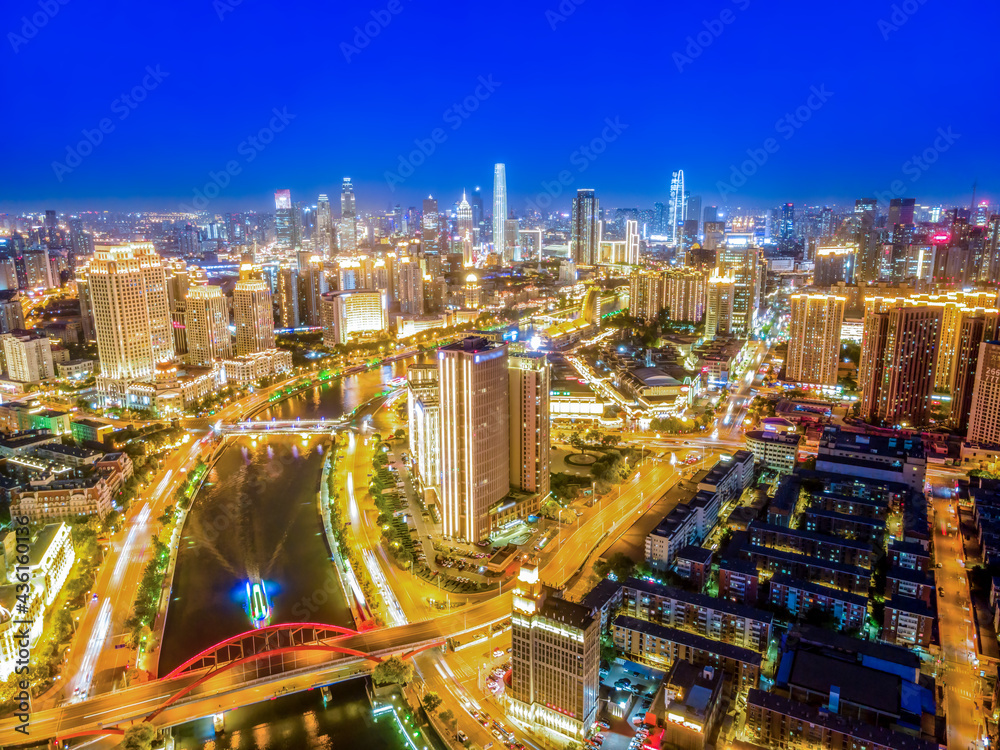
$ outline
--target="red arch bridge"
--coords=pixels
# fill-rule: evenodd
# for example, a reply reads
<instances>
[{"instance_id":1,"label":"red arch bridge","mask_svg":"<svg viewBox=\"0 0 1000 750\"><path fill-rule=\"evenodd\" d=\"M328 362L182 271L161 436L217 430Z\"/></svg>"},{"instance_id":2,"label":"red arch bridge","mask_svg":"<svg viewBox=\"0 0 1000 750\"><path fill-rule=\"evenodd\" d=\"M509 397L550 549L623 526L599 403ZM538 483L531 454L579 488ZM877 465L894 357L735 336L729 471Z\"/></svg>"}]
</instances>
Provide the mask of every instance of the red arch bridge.
<instances>
[{"instance_id":1,"label":"red arch bridge","mask_svg":"<svg viewBox=\"0 0 1000 750\"><path fill-rule=\"evenodd\" d=\"M315 623L287 623L268 626L236 635L198 653L149 685L153 695L149 702L162 698L144 720L151 721L164 711L193 693L202 685L225 673L229 673L228 687L237 687L332 665L331 657L343 656L360 658L377 663L394 654L408 660L419 652L444 644L445 638L432 638L407 646L407 651L390 645L367 650L360 649L376 632L361 633L345 627ZM119 726L103 726L98 728L60 733L56 739L60 741L78 737L98 735L121 735L125 730Z\"/></svg>"}]
</instances>

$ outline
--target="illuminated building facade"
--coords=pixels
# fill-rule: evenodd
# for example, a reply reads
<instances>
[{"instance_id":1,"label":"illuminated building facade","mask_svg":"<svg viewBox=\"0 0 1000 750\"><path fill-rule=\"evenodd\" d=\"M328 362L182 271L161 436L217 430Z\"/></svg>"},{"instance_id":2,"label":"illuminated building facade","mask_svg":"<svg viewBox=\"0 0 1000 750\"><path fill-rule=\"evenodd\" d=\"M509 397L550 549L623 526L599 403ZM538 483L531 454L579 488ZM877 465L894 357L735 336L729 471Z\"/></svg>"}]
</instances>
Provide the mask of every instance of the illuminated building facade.
<instances>
[{"instance_id":1,"label":"illuminated building facade","mask_svg":"<svg viewBox=\"0 0 1000 750\"><path fill-rule=\"evenodd\" d=\"M556 592L540 584L537 562L531 561L522 564L514 594L511 623L512 663L511 688L506 695L508 712L519 720L571 738L580 738L588 732L596 718L598 703L600 653L600 618L593 618L587 607L559 598Z\"/></svg>"},{"instance_id":2,"label":"illuminated building facade","mask_svg":"<svg viewBox=\"0 0 1000 750\"><path fill-rule=\"evenodd\" d=\"M328 347L344 344L360 335L369 336L388 330L388 302L386 292L377 290L348 290L322 294L322 324L324 345Z\"/></svg>"},{"instance_id":3,"label":"illuminated building facade","mask_svg":"<svg viewBox=\"0 0 1000 750\"><path fill-rule=\"evenodd\" d=\"M509 382L509 467L510 485L526 492L534 493L543 498L548 495L550 486L550 428L549 407L551 368L545 354L522 353L509 356L508 366Z\"/></svg>"},{"instance_id":4,"label":"illuminated building facade","mask_svg":"<svg viewBox=\"0 0 1000 750\"><path fill-rule=\"evenodd\" d=\"M493 206L492 228L493 232L493 242L494 250L499 253L504 252L507 246L506 237L506 220L508 214L505 163L496 163L494 173Z\"/></svg>"},{"instance_id":5,"label":"illuminated building facade","mask_svg":"<svg viewBox=\"0 0 1000 750\"><path fill-rule=\"evenodd\" d=\"M846 299L835 295L802 294L790 296L791 315L790 334L786 370L788 379L797 382L822 385L836 385L841 341L841 331Z\"/></svg>"},{"instance_id":6,"label":"illuminated building facade","mask_svg":"<svg viewBox=\"0 0 1000 750\"><path fill-rule=\"evenodd\" d=\"M735 279L731 276L721 276L715 275L707 281L706 298L705 337L727 336L733 333L734 301L736 290Z\"/></svg>"},{"instance_id":7,"label":"illuminated building facade","mask_svg":"<svg viewBox=\"0 0 1000 750\"><path fill-rule=\"evenodd\" d=\"M187 360L189 364L201 367L209 367L217 360L232 358L232 345L229 329L229 318L227 302L220 287L211 285L197 285L189 288L186 299L185 322L188 353Z\"/></svg>"},{"instance_id":8,"label":"illuminated building facade","mask_svg":"<svg viewBox=\"0 0 1000 750\"><path fill-rule=\"evenodd\" d=\"M441 498L444 536L472 541L484 540L490 532L490 510L504 499L509 489L508 398L507 344L494 345L481 338L471 337L437 350L440 411Z\"/></svg>"},{"instance_id":9,"label":"illuminated building facade","mask_svg":"<svg viewBox=\"0 0 1000 750\"><path fill-rule=\"evenodd\" d=\"M133 243L120 246L99 246L88 267L87 280L101 365L98 387L109 396L115 391L114 382L152 380L157 363L170 361L174 355L174 342L167 293L165 267L150 243Z\"/></svg>"},{"instance_id":10,"label":"illuminated building facade","mask_svg":"<svg viewBox=\"0 0 1000 750\"><path fill-rule=\"evenodd\" d=\"M234 320L236 331L236 355L241 356L275 348L274 319L270 287L266 281L259 279L246 279L237 282L233 296Z\"/></svg>"},{"instance_id":11,"label":"illuminated building facade","mask_svg":"<svg viewBox=\"0 0 1000 750\"><path fill-rule=\"evenodd\" d=\"M570 248L570 257L577 265L594 266L600 261L601 229L599 202L593 189L579 189L572 205Z\"/></svg>"}]
</instances>

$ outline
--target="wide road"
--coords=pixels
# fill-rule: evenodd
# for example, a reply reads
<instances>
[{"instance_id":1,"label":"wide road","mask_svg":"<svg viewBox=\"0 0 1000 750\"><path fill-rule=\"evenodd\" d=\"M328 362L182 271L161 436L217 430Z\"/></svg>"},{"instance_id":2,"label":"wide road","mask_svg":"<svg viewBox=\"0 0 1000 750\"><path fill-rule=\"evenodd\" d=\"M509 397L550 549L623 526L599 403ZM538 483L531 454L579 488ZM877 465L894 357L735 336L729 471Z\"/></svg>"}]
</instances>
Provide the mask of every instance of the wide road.
<instances>
[{"instance_id":1,"label":"wide road","mask_svg":"<svg viewBox=\"0 0 1000 750\"><path fill-rule=\"evenodd\" d=\"M345 670L367 673L369 667L354 657L320 654L303 654L287 658L285 670L297 669L297 674L260 678L249 684L253 676L245 676L238 668L212 678L154 719L155 726L169 726L210 715L218 711L263 700L272 696L309 688L345 676ZM110 726L127 726L129 722L143 719L174 694L193 683L199 675L187 675L169 681L159 680L58 708L33 712L30 730L32 743L58 736ZM338 646L368 653L406 653L410 646L478 630L509 616L512 608L511 593L505 593L486 602L469 606L435 619L348 636L337 640ZM0 724L0 748L25 742L24 737L13 730L18 721L8 716Z\"/></svg>"}]
</instances>

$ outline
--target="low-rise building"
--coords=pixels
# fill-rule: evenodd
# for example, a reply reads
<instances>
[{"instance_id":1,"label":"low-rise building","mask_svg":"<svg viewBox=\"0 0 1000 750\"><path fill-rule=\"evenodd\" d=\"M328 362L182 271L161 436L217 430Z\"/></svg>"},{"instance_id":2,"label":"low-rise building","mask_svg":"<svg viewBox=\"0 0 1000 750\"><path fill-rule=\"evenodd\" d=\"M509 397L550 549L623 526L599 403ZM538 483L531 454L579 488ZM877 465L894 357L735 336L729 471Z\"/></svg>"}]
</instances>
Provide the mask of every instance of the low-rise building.
<instances>
[{"instance_id":1,"label":"low-rise building","mask_svg":"<svg viewBox=\"0 0 1000 750\"><path fill-rule=\"evenodd\" d=\"M0 457L8 458L18 456L23 456L33 453L38 447L50 444L61 443L61 437L47 430L35 430L16 434L6 437L0 438Z\"/></svg>"},{"instance_id":2,"label":"low-rise building","mask_svg":"<svg viewBox=\"0 0 1000 750\"><path fill-rule=\"evenodd\" d=\"M126 482L133 476L134 470L133 464L127 453L121 452L107 453L95 464L95 468L106 477L112 497L116 495L122 486Z\"/></svg>"},{"instance_id":3,"label":"low-rise building","mask_svg":"<svg viewBox=\"0 0 1000 750\"><path fill-rule=\"evenodd\" d=\"M935 596L935 581L932 572L898 567L891 567L886 575L886 595L893 597L907 597L920 600L927 606L932 606Z\"/></svg>"},{"instance_id":4,"label":"low-rise building","mask_svg":"<svg viewBox=\"0 0 1000 750\"><path fill-rule=\"evenodd\" d=\"M753 605L759 601L760 574L756 566L750 562L736 557L724 559L719 563L719 597L734 602Z\"/></svg>"},{"instance_id":5,"label":"low-rise building","mask_svg":"<svg viewBox=\"0 0 1000 750\"><path fill-rule=\"evenodd\" d=\"M33 452L36 457L56 462L63 465L76 468L95 465L103 456L101 452L87 448L65 445L61 443L49 443L37 447Z\"/></svg>"},{"instance_id":6,"label":"low-rise building","mask_svg":"<svg viewBox=\"0 0 1000 750\"><path fill-rule=\"evenodd\" d=\"M700 667L711 666L725 674L727 685L727 694L731 697L747 690L757 684L760 676L761 655L755 651L717 641L685 631L620 614L613 622L612 628L615 645L626 658L660 669L668 669L675 661L682 660Z\"/></svg>"},{"instance_id":7,"label":"low-rise building","mask_svg":"<svg viewBox=\"0 0 1000 750\"><path fill-rule=\"evenodd\" d=\"M833 618L837 623L839 628L844 630L861 629L864 625L867 617L868 599L864 596L797 579L782 573L776 573L770 578L768 599L772 605L783 608L796 617L807 614L810 610L817 610Z\"/></svg>"},{"instance_id":8,"label":"low-rise building","mask_svg":"<svg viewBox=\"0 0 1000 750\"><path fill-rule=\"evenodd\" d=\"M223 361L227 383L237 388L254 383L264 378L269 378L292 371L292 353L286 350L278 349L270 349L244 355Z\"/></svg>"},{"instance_id":9,"label":"low-rise building","mask_svg":"<svg viewBox=\"0 0 1000 750\"><path fill-rule=\"evenodd\" d=\"M697 545L688 545L679 551L674 561L674 568L677 574L691 582L698 590L702 589L710 576L713 557L712 550Z\"/></svg>"},{"instance_id":10,"label":"low-rise building","mask_svg":"<svg viewBox=\"0 0 1000 750\"><path fill-rule=\"evenodd\" d=\"M7 432L38 430L47 430L56 435L71 434L71 413L59 410L51 409L41 405L34 400L10 402L0 405L0 423Z\"/></svg>"},{"instance_id":11,"label":"low-rise building","mask_svg":"<svg viewBox=\"0 0 1000 750\"><path fill-rule=\"evenodd\" d=\"M11 514L28 517L29 523L49 523L54 521L71 520L78 516L95 516L103 520L112 509L112 504L110 488L102 475L82 478L47 480L32 480L28 486L11 491Z\"/></svg>"},{"instance_id":12,"label":"low-rise building","mask_svg":"<svg viewBox=\"0 0 1000 750\"><path fill-rule=\"evenodd\" d=\"M113 433L115 429L113 425L104 423L90 418L81 418L72 420L71 425L71 430L72 436L77 443L104 443L109 436Z\"/></svg>"},{"instance_id":13,"label":"low-rise building","mask_svg":"<svg viewBox=\"0 0 1000 750\"><path fill-rule=\"evenodd\" d=\"M77 380L84 380L94 375L95 369L95 364L94 360L88 359L71 359L65 362L60 362L56 363L56 370L59 378Z\"/></svg>"},{"instance_id":14,"label":"low-rise building","mask_svg":"<svg viewBox=\"0 0 1000 750\"><path fill-rule=\"evenodd\" d=\"M875 726L843 716L829 710L813 707L780 695L756 689L750 689L747 697L745 734L761 747L789 750L811 750L816 747L835 750L939 750L938 743Z\"/></svg>"},{"instance_id":15,"label":"low-rise building","mask_svg":"<svg viewBox=\"0 0 1000 750\"><path fill-rule=\"evenodd\" d=\"M752 452L757 463L767 469L781 473L791 473L795 468L799 443L802 439L800 435L790 432L781 432L762 430L745 432L745 436L748 449Z\"/></svg>"},{"instance_id":16,"label":"low-rise building","mask_svg":"<svg viewBox=\"0 0 1000 750\"><path fill-rule=\"evenodd\" d=\"M870 569L873 562L873 551L868 543L855 541L835 536L829 536L806 530L788 528L759 521L754 521L748 525L747 533L751 544L794 552L821 560L845 564Z\"/></svg>"},{"instance_id":17,"label":"low-rise building","mask_svg":"<svg viewBox=\"0 0 1000 750\"><path fill-rule=\"evenodd\" d=\"M885 602L882 639L890 644L928 647L932 641L935 618L935 613L924 601L904 596L894 596Z\"/></svg>"},{"instance_id":18,"label":"low-rise building","mask_svg":"<svg viewBox=\"0 0 1000 750\"><path fill-rule=\"evenodd\" d=\"M867 593L870 582L870 570L856 566L816 559L809 556L748 544L740 548L740 554L747 560L756 565L759 571L772 574L785 573L805 581L815 582L856 593Z\"/></svg>"},{"instance_id":19,"label":"low-rise building","mask_svg":"<svg viewBox=\"0 0 1000 750\"><path fill-rule=\"evenodd\" d=\"M896 540L891 542L888 547L888 555L891 566L926 572L930 571L932 566L931 554L925 546L918 542L908 542Z\"/></svg>"},{"instance_id":20,"label":"low-rise building","mask_svg":"<svg viewBox=\"0 0 1000 750\"><path fill-rule=\"evenodd\" d=\"M659 746L675 748L679 750L701 750L707 746L707 740L712 737L722 717L723 674L712 666L698 667L685 661L678 660L674 663L663 684L662 693L663 712L662 717L663 741ZM654 701L654 713L658 713L660 702Z\"/></svg>"},{"instance_id":21,"label":"low-rise building","mask_svg":"<svg viewBox=\"0 0 1000 750\"><path fill-rule=\"evenodd\" d=\"M623 586L622 610L625 614L666 626L679 628L730 644L762 652L769 647L773 618L771 613L741 604L650 582L646 580L631 578Z\"/></svg>"},{"instance_id":22,"label":"low-rise building","mask_svg":"<svg viewBox=\"0 0 1000 750\"><path fill-rule=\"evenodd\" d=\"M846 431L838 426L828 426L824 430L818 449L816 469L838 474L905 484L922 493L926 474L926 458L923 442L919 437L874 435Z\"/></svg>"}]
</instances>

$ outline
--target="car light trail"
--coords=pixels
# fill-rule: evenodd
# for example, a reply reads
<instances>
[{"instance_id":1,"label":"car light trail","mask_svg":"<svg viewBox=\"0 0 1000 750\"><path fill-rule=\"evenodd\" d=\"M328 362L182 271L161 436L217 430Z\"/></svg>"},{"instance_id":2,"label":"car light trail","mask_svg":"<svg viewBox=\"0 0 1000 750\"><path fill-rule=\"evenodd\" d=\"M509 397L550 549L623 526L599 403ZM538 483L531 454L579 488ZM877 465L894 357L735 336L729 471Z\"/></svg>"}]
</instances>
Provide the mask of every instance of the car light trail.
<instances>
[{"instance_id":1,"label":"car light trail","mask_svg":"<svg viewBox=\"0 0 1000 750\"><path fill-rule=\"evenodd\" d=\"M374 553L366 549L363 553L363 557L371 578L379 591L384 601L393 626L406 625L408 621L397 599L385 579Z\"/></svg>"}]
</instances>

